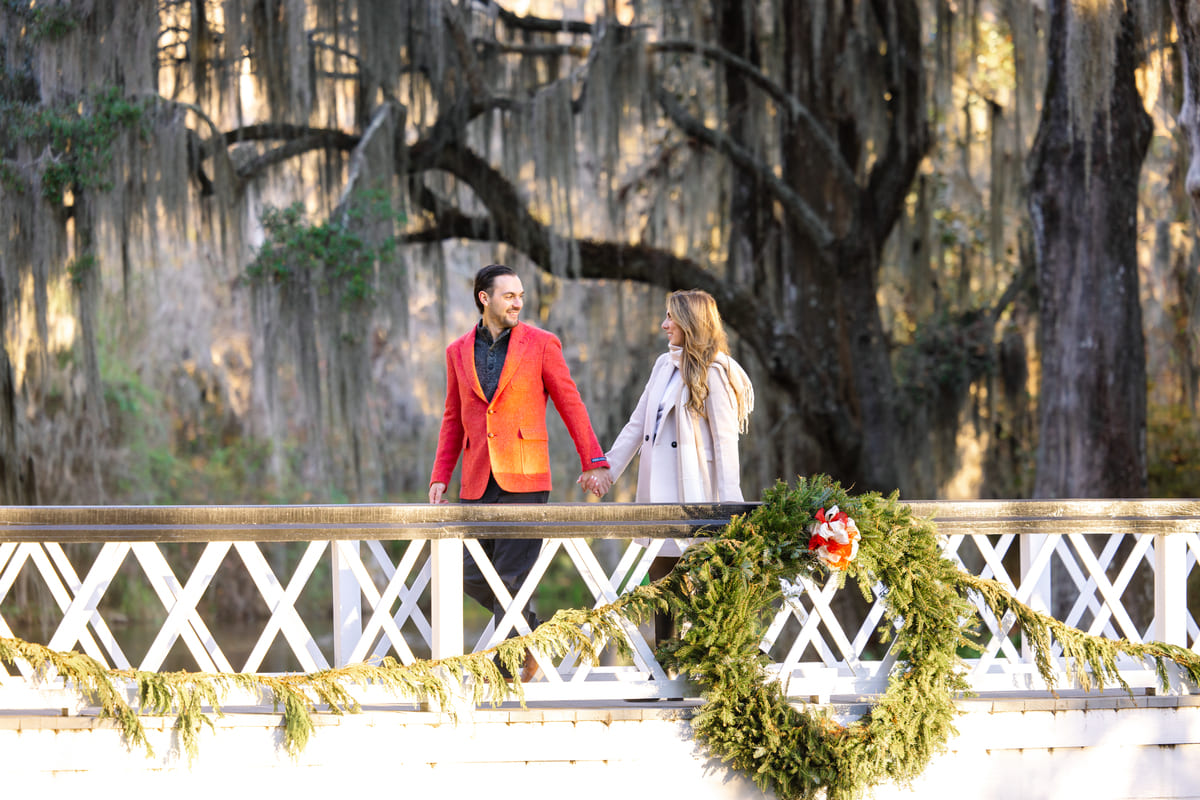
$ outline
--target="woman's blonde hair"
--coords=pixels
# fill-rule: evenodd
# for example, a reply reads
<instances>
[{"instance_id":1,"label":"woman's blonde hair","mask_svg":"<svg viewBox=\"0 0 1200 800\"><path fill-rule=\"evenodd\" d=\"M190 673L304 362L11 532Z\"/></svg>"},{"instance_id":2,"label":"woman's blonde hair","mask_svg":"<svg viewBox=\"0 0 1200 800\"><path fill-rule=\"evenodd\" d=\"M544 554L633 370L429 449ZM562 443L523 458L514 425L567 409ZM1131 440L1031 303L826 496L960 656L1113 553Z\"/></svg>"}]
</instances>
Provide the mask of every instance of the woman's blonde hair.
<instances>
[{"instance_id":1,"label":"woman's blonde hair","mask_svg":"<svg viewBox=\"0 0 1200 800\"><path fill-rule=\"evenodd\" d=\"M689 391L688 407L703 416L708 393L707 370L719 354L728 353L727 339L716 303L712 296L705 291L692 289L670 293L666 299L667 313L684 335L680 365L681 376Z\"/></svg>"}]
</instances>

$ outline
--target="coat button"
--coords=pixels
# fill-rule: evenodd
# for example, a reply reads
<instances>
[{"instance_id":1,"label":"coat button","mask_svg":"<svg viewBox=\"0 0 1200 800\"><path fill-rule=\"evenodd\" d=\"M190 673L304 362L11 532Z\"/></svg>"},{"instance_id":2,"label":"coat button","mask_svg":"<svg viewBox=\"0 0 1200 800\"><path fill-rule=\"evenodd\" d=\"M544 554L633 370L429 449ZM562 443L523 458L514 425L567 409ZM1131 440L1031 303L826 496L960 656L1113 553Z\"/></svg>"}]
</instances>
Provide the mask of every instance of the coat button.
<instances>
[{"instance_id":1,"label":"coat button","mask_svg":"<svg viewBox=\"0 0 1200 800\"><path fill-rule=\"evenodd\" d=\"M673 448L677 447L677 442L672 441L671 445Z\"/></svg>"},{"instance_id":2,"label":"coat button","mask_svg":"<svg viewBox=\"0 0 1200 800\"><path fill-rule=\"evenodd\" d=\"M494 414L494 409L490 408L486 411L489 415Z\"/></svg>"},{"instance_id":3,"label":"coat button","mask_svg":"<svg viewBox=\"0 0 1200 800\"><path fill-rule=\"evenodd\" d=\"M488 432L488 438L493 438L495 437L495 433Z\"/></svg>"},{"instance_id":4,"label":"coat button","mask_svg":"<svg viewBox=\"0 0 1200 800\"><path fill-rule=\"evenodd\" d=\"M650 436L648 435L645 436L645 441L650 441Z\"/></svg>"}]
</instances>

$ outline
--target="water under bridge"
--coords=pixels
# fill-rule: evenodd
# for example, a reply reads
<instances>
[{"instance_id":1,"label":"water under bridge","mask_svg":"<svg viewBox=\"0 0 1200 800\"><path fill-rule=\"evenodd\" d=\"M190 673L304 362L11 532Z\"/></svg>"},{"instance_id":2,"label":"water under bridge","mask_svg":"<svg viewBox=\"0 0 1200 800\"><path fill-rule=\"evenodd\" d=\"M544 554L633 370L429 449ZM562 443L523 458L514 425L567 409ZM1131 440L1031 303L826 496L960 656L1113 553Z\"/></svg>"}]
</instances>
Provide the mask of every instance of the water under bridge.
<instances>
[{"instance_id":1,"label":"water under bridge","mask_svg":"<svg viewBox=\"0 0 1200 800\"><path fill-rule=\"evenodd\" d=\"M307 673L391 656L403 663L485 650L524 626L519 610L532 596L546 618L556 597L599 606L642 582L663 541L712 531L755 505L577 504L536 506L380 505L212 507L0 507L0 635L85 653L113 670L271 674ZM58 794L120 785L123 796L286 793L304 797L377 790L407 797L480 794L528 797L680 794L694 798L761 797L752 782L714 759L692 739L689 720L702 701L687 682L669 674L656 662L649 627L627 626L628 656L610 652L598 664L538 652L539 677L525 687L525 703L438 708L365 684L356 691L360 714L315 713L315 733L298 755L283 749L279 710L256 693L231 691L191 759L181 751L171 717L144 720L154 756L129 746L119 727L78 692L21 664L0 665L0 774ZM965 660L973 693L959 701L958 735L912 787L879 786L872 797L1055 798L1200 798L1200 704L1193 688L1177 680L1164 692L1151 664L1129 658L1118 665L1129 689L1086 693L1061 682L1050 692L1011 620L981 610L985 647ZM947 555L970 572L1004 582L1018 599L1095 635L1199 648L1200 504L1191 500L912 502L915 514L934 517ZM833 582L805 584L799 601L781 604L761 643L772 676L795 703L824 703L837 720L852 721L884 690L894 662L879 634L883 604L849 601ZM461 594L464 551L489 571L480 537L541 537L545 544L527 581L511 598L491 573L511 612L494 621ZM252 594L252 622L235 627L219 621L220 592ZM111 596L117 586L158 610L148 631L117 608ZM30 596L45 598L36 615L15 613Z\"/></svg>"}]
</instances>

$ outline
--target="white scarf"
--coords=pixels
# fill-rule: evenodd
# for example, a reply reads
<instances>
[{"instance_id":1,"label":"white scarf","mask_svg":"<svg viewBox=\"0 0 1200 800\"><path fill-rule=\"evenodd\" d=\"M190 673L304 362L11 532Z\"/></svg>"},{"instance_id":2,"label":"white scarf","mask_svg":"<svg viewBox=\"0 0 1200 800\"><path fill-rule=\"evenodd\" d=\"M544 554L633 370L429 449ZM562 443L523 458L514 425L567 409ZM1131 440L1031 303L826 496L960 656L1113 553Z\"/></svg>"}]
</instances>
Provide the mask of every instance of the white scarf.
<instances>
[{"instance_id":1,"label":"white scarf","mask_svg":"<svg viewBox=\"0 0 1200 800\"><path fill-rule=\"evenodd\" d=\"M723 376L733 392L740 435L747 433L749 417L753 410L755 401L753 386L746 372L732 357L725 353L718 353L713 363L721 369ZM669 344L669 356L675 368L681 370L682 347ZM690 395L686 382L682 390ZM687 404L687 395L681 401L681 405Z\"/></svg>"}]
</instances>

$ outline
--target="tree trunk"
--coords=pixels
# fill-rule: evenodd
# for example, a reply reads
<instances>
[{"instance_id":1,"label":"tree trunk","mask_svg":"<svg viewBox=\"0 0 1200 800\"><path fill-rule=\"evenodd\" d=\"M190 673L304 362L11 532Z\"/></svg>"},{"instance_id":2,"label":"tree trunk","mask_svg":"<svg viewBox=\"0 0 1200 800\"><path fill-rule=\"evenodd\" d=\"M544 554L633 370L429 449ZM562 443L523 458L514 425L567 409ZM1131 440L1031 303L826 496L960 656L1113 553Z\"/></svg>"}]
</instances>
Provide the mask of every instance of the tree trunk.
<instances>
[{"instance_id":1,"label":"tree trunk","mask_svg":"<svg viewBox=\"0 0 1200 800\"><path fill-rule=\"evenodd\" d=\"M1170 0L1178 34L1178 44L1182 64L1183 100L1178 119L1179 125L1186 137L1191 156L1186 176L1186 187L1192 201L1194 211L1200 216L1200 20L1194 4L1188 0Z\"/></svg>"},{"instance_id":2,"label":"tree trunk","mask_svg":"<svg viewBox=\"0 0 1200 800\"><path fill-rule=\"evenodd\" d=\"M766 191L755 174L748 171L734 171L731 180L729 207L729 268L726 278L732 283L762 285L766 277L763 271L767 236L766 229L769 217L762 204L767 198ZM716 20L717 44L723 49L757 67L761 67L757 49L757 32L747 28L754 18L745 4L728 0L713 0L713 15ZM751 89L743 71L728 64L722 73L726 97L725 115L728 121L730 139L742 146L752 148L755 134L749 110Z\"/></svg>"},{"instance_id":3,"label":"tree trunk","mask_svg":"<svg viewBox=\"0 0 1200 800\"><path fill-rule=\"evenodd\" d=\"M1092 119L1073 125L1068 83L1068 2L1056 0L1050 4L1049 71L1042 117L1031 157L1031 208L1035 237L1039 287L1041 365L1039 439L1034 497L1143 497L1147 491L1145 443L1146 374L1137 262L1137 195L1139 172L1153 129L1134 82L1136 40L1131 14L1125 13L1117 38L1112 90L1107 107L1098 109Z\"/></svg>"},{"instance_id":4,"label":"tree trunk","mask_svg":"<svg viewBox=\"0 0 1200 800\"><path fill-rule=\"evenodd\" d=\"M858 86L845 77L842 63L859 37L877 35L888 40L889 58L880 74L891 99L886 155L849 192L834 163L810 145L797 126L786 127L783 134L783 178L814 208L823 209L834 242L824 247L810 240L791 220L783 238L788 243L778 255L780 276L776 302L788 303L782 315L804 349L795 373L807 392L799 401L801 430L818 443L823 461L815 466L862 490L929 492L934 488L913 486L914 472L903 467L896 385L877 300L879 254L927 147L928 136L922 111L924 94L918 43L919 13L912 3L897 3L880 19L881 30L858 30L859 20L828 7L819 14L815 4L789 3L784 5L785 61L784 88L820 118L835 141L845 168L863 175L864 139ZM813 46L813 30L822 31L820 48Z\"/></svg>"},{"instance_id":5,"label":"tree trunk","mask_svg":"<svg viewBox=\"0 0 1200 800\"><path fill-rule=\"evenodd\" d=\"M18 423L19 407L19 398L6 344L0 343L0 505L36 505L37 499L33 461L18 441L20 430ZM2 276L0 276L0 321L6 320L6 290Z\"/></svg>"}]
</instances>

